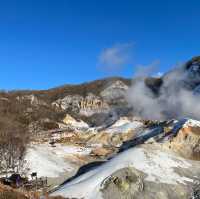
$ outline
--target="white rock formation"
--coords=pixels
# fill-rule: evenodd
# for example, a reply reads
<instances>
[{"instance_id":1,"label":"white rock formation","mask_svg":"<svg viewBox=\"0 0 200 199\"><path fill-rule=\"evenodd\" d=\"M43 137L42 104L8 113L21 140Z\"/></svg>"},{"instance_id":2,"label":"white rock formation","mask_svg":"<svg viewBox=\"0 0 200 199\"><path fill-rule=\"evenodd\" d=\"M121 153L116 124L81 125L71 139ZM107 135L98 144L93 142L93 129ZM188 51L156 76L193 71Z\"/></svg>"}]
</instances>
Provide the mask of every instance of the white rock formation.
<instances>
[{"instance_id":1,"label":"white rock formation","mask_svg":"<svg viewBox=\"0 0 200 199\"><path fill-rule=\"evenodd\" d=\"M119 80L115 82L103 90L100 94L103 99L107 102L112 102L112 100L115 100L119 102L119 100L123 102L124 102L127 89L128 89L128 86L121 81L120 82Z\"/></svg>"}]
</instances>

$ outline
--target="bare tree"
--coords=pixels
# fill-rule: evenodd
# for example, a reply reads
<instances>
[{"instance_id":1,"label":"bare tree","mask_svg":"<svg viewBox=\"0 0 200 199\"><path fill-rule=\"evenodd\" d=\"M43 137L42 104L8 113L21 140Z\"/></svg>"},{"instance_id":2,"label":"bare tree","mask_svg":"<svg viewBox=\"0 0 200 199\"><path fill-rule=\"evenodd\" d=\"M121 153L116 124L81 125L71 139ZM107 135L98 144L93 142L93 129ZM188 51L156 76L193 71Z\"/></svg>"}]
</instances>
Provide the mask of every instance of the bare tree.
<instances>
[{"instance_id":1,"label":"bare tree","mask_svg":"<svg viewBox=\"0 0 200 199\"><path fill-rule=\"evenodd\" d=\"M0 172L5 174L6 175L9 173L22 173L24 169L25 162L24 158L25 156L26 148L28 141L28 134L23 126L18 123L14 121L8 120L5 119L7 118L1 118L0 121Z\"/></svg>"}]
</instances>

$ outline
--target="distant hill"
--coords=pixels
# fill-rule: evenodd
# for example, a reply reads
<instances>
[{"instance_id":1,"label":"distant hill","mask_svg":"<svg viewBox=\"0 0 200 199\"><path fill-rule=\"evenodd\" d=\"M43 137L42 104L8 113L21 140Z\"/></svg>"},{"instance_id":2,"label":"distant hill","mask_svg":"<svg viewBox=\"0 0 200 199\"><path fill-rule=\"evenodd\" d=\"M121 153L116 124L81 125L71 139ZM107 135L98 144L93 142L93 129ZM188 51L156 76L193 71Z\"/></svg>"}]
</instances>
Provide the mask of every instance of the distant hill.
<instances>
[{"instance_id":1,"label":"distant hill","mask_svg":"<svg viewBox=\"0 0 200 199\"><path fill-rule=\"evenodd\" d=\"M0 92L0 117L9 120L17 122L29 128L29 131L34 132L62 127L64 118L68 114L72 116L78 120L81 119L92 126L98 126L112 123L114 121L121 116L126 116L132 114L137 114L146 109L152 108L155 114L155 109L151 106L143 107L142 103L142 99L148 100L148 95L141 96L141 100L136 104L127 103L127 92L131 85L133 86L142 79L136 78L132 80L120 77L111 77L106 79L97 80L76 85L65 85L47 90L26 90L3 92L5 91ZM176 100L177 89L182 88L193 92L198 95L200 88L200 57L195 57L184 64L182 68L176 68L160 77L148 77L144 78L144 84L151 93L152 99L157 99L156 106L160 103L163 104L167 104L168 97L175 96ZM163 109L162 114L173 116L177 116L170 109L170 104L162 106L168 108L167 110ZM136 96L143 92L135 93L133 89L131 95Z\"/></svg>"},{"instance_id":2,"label":"distant hill","mask_svg":"<svg viewBox=\"0 0 200 199\"><path fill-rule=\"evenodd\" d=\"M125 93L128 88L131 84L131 80L119 77L104 78L106 79L97 80L76 85L65 85L47 90L18 90L6 92L4 91L0 92L0 117L3 118L5 117L17 121L22 124L31 128L35 127L38 130L45 130L53 128L59 128L58 123L61 123L67 113L68 114L73 115L76 119L80 118L85 120L90 123L92 117L95 124L94 118L101 118L102 121L97 123L103 122L108 116L112 112L116 109L121 107L127 104L125 98Z\"/></svg>"}]
</instances>

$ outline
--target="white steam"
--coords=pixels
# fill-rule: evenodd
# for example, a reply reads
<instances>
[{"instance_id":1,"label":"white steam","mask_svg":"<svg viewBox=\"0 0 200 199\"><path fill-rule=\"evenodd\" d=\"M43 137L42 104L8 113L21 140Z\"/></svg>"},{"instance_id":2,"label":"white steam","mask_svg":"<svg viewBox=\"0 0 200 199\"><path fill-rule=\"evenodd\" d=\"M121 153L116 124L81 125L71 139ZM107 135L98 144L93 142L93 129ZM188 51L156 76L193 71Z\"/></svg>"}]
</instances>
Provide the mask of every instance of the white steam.
<instances>
[{"instance_id":1,"label":"white steam","mask_svg":"<svg viewBox=\"0 0 200 199\"><path fill-rule=\"evenodd\" d=\"M134 114L141 117L148 119L153 119L160 120L176 118L189 117L193 118L200 119L200 94L200 65L192 65L188 70L183 66L179 67L164 75L162 78L163 83L158 89L157 87L157 92L153 92L151 88L145 84L145 78L148 77L143 75L134 79L131 87L128 91L128 101L132 106L134 110Z\"/></svg>"}]
</instances>

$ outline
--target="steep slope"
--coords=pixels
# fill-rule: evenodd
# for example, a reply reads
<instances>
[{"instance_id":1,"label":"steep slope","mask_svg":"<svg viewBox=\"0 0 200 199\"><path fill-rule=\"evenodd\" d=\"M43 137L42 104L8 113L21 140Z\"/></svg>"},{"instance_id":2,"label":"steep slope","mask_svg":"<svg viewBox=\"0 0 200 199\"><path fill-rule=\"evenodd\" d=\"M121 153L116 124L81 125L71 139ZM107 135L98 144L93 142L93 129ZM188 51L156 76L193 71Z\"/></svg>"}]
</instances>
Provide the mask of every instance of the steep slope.
<instances>
[{"instance_id":1,"label":"steep slope","mask_svg":"<svg viewBox=\"0 0 200 199\"><path fill-rule=\"evenodd\" d=\"M195 193L195 190L200 180L200 162L192 160L186 159L178 155L177 150L174 154L174 150L170 147L166 148L165 143L170 143L182 136L182 132L187 128L195 127L198 122L188 120L182 127L182 121L176 124L171 131L175 137L168 137L169 132L162 134L167 138L163 144L163 141L148 143L126 150L104 164L81 175L69 182L58 188L52 195L61 195L65 197L71 197L91 199L93 198L106 199L112 198L121 199L125 198L127 199L131 198L142 199L140 198L149 199L160 199L164 198L169 199L185 199L192 198ZM189 130L191 134L195 133L193 128ZM195 144L199 145L198 139ZM174 131L178 131L177 136ZM180 130L176 129L179 125Z\"/></svg>"},{"instance_id":2,"label":"steep slope","mask_svg":"<svg viewBox=\"0 0 200 199\"><path fill-rule=\"evenodd\" d=\"M119 189L118 191L111 190L115 197L116 198L131 198L134 196L136 198L147 198L148 195L150 199L156 196L152 194L157 191L162 192L157 198L162 198L162 195L166 195L165 198L186 198L190 192L189 188L186 189L187 185L191 183L195 178L195 176L200 175L199 167L200 165L194 162L187 161L174 155L172 155L152 147L146 146L148 147L139 147L128 150L124 152L109 162L98 168L89 172L84 175L79 177L71 182L65 185L53 194L51 195L61 195L66 197L89 198L111 198L106 196L106 192L108 192L110 183L116 183ZM142 184L140 186L145 186L145 192L143 189L139 190L139 188L131 193L131 187L126 188L125 185L121 184L121 191L120 190L120 182L112 182L115 178L115 173L127 168L133 171L133 174L129 177L134 177L135 173L135 179L133 179L132 186L138 186L140 182ZM172 193L172 190L176 187L177 189L177 193ZM178 194L181 189L183 196ZM123 191L125 191L124 197L122 197ZM177 195L176 197L171 197L173 196L169 194ZM121 197L116 196L120 193ZM128 197L125 194L130 195ZM108 194L112 195L111 193L107 193ZM131 186L129 184L126 186Z\"/></svg>"}]
</instances>

